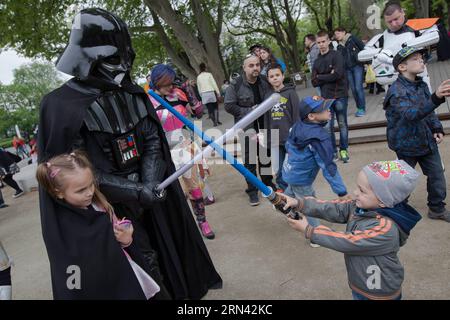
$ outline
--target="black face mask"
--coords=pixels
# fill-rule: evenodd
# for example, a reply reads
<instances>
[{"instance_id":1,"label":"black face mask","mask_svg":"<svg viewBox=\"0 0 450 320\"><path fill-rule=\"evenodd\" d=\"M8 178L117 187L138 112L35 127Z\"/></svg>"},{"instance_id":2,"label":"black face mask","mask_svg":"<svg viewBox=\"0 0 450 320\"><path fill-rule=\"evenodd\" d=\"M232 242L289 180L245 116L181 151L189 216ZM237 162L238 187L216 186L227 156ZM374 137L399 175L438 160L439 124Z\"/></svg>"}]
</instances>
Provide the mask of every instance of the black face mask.
<instances>
[{"instance_id":1,"label":"black face mask","mask_svg":"<svg viewBox=\"0 0 450 320\"><path fill-rule=\"evenodd\" d=\"M120 59L120 57L112 57L106 59L99 63L97 67L98 75L99 73L99 78L102 78L108 82L115 83L120 86L124 78L128 71L126 66Z\"/></svg>"},{"instance_id":2,"label":"black face mask","mask_svg":"<svg viewBox=\"0 0 450 320\"><path fill-rule=\"evenodd\" d=\"M110 13L101 9L94 8L82 10L75 19L70 36L69 42L63 53L59 58L56 64L58 70L73 76L80 80L93 85L99 88L109 88L120 85L124 78L128 78L130 73L135 56L127 26L121 19Z\"/></svg>"}]
</instances>

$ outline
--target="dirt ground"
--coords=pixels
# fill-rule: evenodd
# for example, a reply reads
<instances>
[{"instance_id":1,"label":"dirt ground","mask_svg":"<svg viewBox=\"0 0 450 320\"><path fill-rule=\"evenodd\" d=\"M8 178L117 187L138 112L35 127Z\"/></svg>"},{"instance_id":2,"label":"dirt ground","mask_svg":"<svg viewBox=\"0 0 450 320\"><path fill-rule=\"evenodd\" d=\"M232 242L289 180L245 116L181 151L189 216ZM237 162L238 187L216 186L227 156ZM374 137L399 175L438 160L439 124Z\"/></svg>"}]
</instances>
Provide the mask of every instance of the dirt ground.
<instances>
[{"instance_id":1,"label":"dirt ground","mask_svg":"<svg viewBox=\"0 0 450 320\"><path fill-rule=\"evenodd\" d=\"M287 225L283 216L273 210L270 204L263 199L259 207L250 207L245 192L245 183L242 177L228 165L213 166L213 175L209 181L218 203L207 207L207 214L211 225L216 234L216 240L206 240L207 246L217 269L225 282L223 289L209 292L205 299L351 299L351 293L348 287L343 255L324 248L311 248L305 239ZM12 190L8 187L2 190L6 201L11 207L0 210L0 239L15 263L12 274L14 299L52 299L48 259L41 233L37 192L32 192L16 200L12 199ZM412 232L407 244L400 250L400 257L405 269L405 278L403 290L404 299L450 299L450 223L429 220L426 216L426 179L422 176L419 184L409 202L425 216ZM339 169L349 190L354 190L356 174L366 164L373 161L394 159L395 155L388 150L385 143L350 146L351 160L349 164L338 163ZM329 199L336 197L320 175L315 185L318 198ZM450 169L450 143L448 139L441 147L441 154L446 167ZM341 231L344 226L332 225Z\"/></svg>"}]
</instances>

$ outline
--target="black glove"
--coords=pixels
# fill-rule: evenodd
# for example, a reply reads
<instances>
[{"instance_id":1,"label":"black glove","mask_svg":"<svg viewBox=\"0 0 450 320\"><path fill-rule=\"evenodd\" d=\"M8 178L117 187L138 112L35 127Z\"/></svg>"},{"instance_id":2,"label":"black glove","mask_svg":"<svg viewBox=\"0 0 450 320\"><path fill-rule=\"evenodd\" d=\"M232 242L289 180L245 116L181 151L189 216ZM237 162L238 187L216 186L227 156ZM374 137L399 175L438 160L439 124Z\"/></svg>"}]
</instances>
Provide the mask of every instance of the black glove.
<instances>
[{"instance_id":1,"label":"black glove","mask_svg":"<svg viewBox=\"0 0 450 320\"><path fill-rule=\"evenodd\" d=\"M152 183L152 184L145 185L141 185L140 187L139 198L139 202L144 208L151 207L154 202L161 202L165 200L166 194L165 192L159 195L155 192L155 189L157 184L156 183Z\"/></svg>"}]
</instances>

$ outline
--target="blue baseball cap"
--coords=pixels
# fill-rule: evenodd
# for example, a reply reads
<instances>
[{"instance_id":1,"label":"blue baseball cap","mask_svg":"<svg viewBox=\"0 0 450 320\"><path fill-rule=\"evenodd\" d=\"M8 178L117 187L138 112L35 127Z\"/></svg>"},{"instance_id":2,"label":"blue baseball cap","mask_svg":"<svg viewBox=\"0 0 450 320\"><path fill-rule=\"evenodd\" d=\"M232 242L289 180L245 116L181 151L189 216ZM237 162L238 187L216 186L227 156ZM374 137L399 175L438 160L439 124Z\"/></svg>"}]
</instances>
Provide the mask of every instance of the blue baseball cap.
<instances>
[{"instance_id":1,"label":"blue baseball cap","mask_svg":"<svg viewBox=\"0 0 450 320\"><path fill-rule=\"evenodd\" d=\"M300 101L300 116L302 120L306 119L310 113L320 113L331 108L332 107L336 100L334 99L325 99L319 96L310 96L306 97Z\"/></svg>"}]
</instances>

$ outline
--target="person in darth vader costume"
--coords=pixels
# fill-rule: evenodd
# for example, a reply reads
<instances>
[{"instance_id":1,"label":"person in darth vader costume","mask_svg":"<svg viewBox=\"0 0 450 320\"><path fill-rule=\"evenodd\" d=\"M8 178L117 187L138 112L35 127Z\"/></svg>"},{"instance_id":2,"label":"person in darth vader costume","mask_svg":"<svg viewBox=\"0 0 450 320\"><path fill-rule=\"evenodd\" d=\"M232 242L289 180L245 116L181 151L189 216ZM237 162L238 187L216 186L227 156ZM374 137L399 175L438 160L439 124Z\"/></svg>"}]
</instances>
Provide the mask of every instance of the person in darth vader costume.
<instances>
[{"instance_id":1,"label":"person in darth vader costume","mask_svg":"<svg viewBox=\"0 0 450 320\"><path fill-rule=\"evenodd\" d=\"M131 219L134 227L134 244L142 255L146 265L142 266L161 287L161 291L156 298L199 299L210 289L222 288L222 281L214 266L194 220L179 183L175 182L167 189L163 198L153 193L154 187L175 171L167 141L159 120L146 94L141 87L132 82L130 73L135 56L126 24L118 17L104 10L94 8L82 10L75 18L68 45L56 63L56 69L75 77L44 97L41 104L38 142L40 163L56 155L78 149L84 150L93 164L98 185L114 208L116 216ZM40 202L42 230L50 261L54 298L59 299L80 298L79 294L67 288L68 268L72 261L87 259L95 270L105 268L105 275L111 283L95 290L95 294L88 298L123 299L136 297L131 289L117 284L118 270L115 265L106 265L103 257L110 253L114 237L104 237L99 240L95 232L98 225L92 217L73 212L40 189ZM89 266L81 270L81 289L96 283L83 283L83 279L89 278ZM83 252L84 246L89 247L89 251ZM86 226L95 229L84 230ZM122 293L113 295L112 291Z\"/></svg>"}]
</instances>

